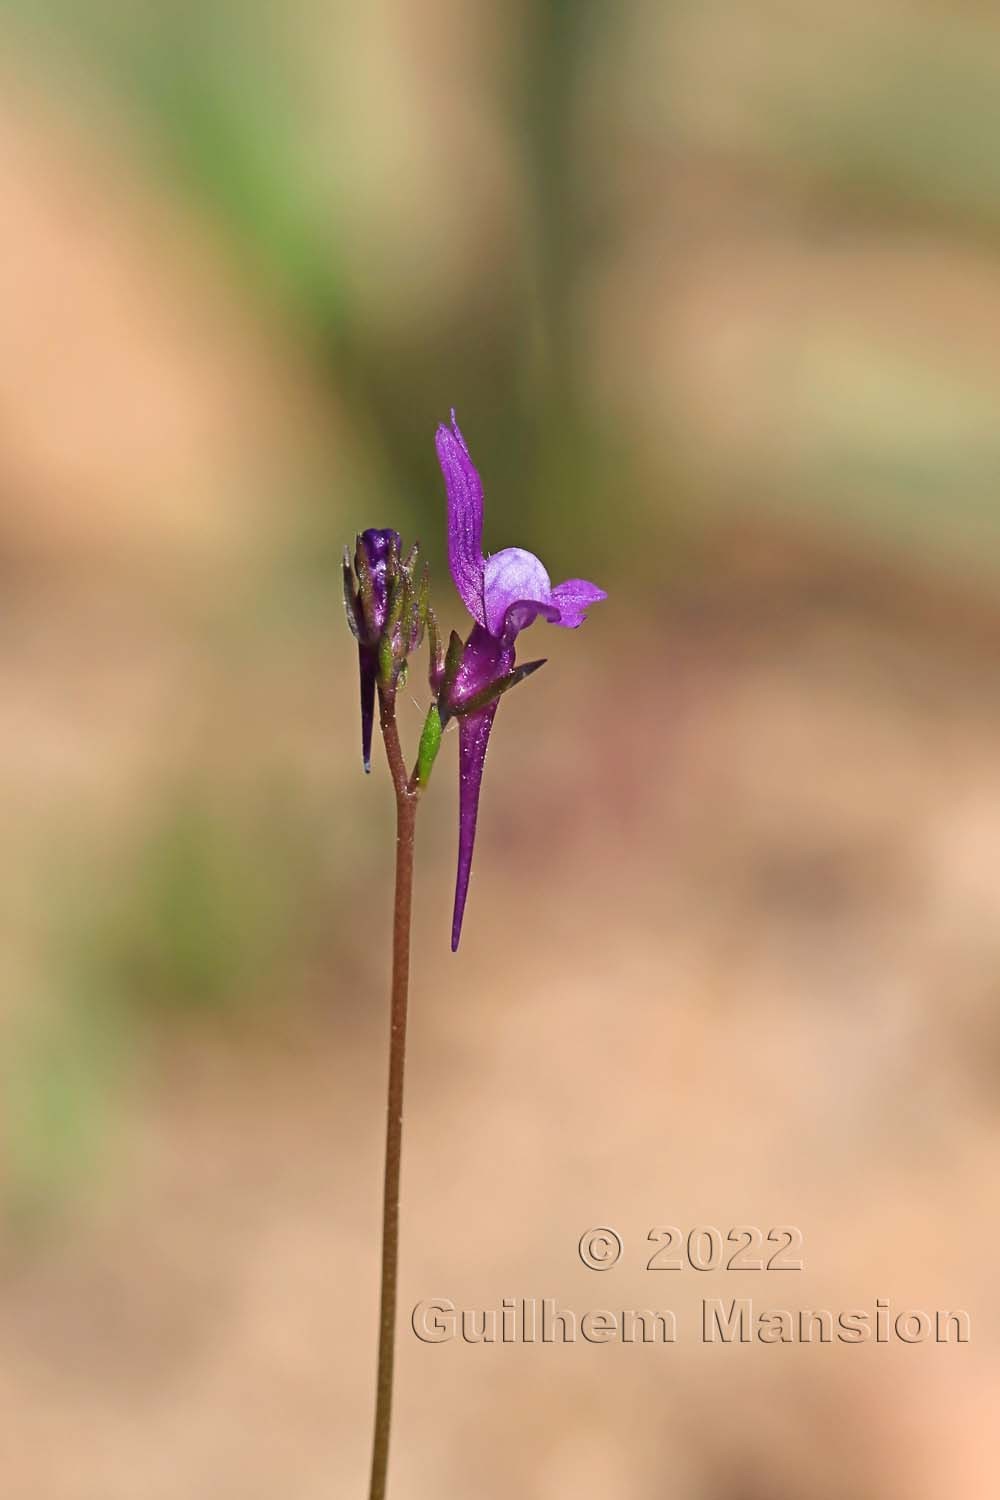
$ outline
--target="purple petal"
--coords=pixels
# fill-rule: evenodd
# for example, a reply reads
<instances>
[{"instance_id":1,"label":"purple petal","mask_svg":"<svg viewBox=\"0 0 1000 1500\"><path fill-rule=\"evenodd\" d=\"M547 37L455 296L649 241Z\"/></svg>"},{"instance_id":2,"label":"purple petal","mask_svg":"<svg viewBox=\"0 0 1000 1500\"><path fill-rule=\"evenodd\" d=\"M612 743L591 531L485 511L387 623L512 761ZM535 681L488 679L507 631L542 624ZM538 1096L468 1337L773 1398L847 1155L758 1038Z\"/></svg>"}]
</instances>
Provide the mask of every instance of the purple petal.
<instances>
[{"instance_id":1,"label":"purple petal","mask_svg":"<svg viewBox=\"0 0 1000 1500\"><path fill-rule=\"evenodd\" d=\"M461 661L452 691L452 699L457 705L472 697L510 671L514 663L515 653L513 646L490 633L484 626L476 625L472 630L464 646Z\"/></svg>"},{"instance_id":2,"label":"purple petal","mask_svg":"<svg viewBox=\"0 0 1000 1500\"><path fill-rule=\"evenodd\" d=\"M538 613L545 613L551 609L548 618L558 621L558 609L552 609L552 590L549 576L540 560L533 554L521 548L508 548L489 557L485 562L484 583L485 623L491 634L500 637L508 627L515 633L532 622ZM508 613L516 609L511 619Z\"/></svg>"},{"instance_id":3,"label":"purple petal","mask_svg":"<svg viewBox=\"0 0 1000 1500\"><path fill-rule=\"evenodd\" d=\"M560 612L554 604L546 604L530 600L520 600L509 606L504 617L503 640L512 643L519 632L527 628L540 616L548 623L560 624Z\"/></svg>"},{"instance_id":4,"label":"purple petal","mask_svg":"<svg viewBox=\"0 0 1000 1500\"><path fill-rule=\"evenodd\" d=\"M606 592L587 580L571 579L552 588L552 602L559 608L560 618L556 623L567 628L576 628L583 623L587 607L607 598Z\"/></svg>"},{"instance_id":5,"label":"purple petal","mask_svg":"<svg viewBox=\"0 0 1000 1500\"><path fill-rule=\"evenodd\" d=\"M498 705L494 703L487 709L459 720L460 809L458 861L451 941L452 952L457 951L460 940L475 841L481 783L489 738Z\"/></svg>"},{"instance_id":6,"label":"purple petal","mask_svg":"<svg viewBox=\"0 0 1000 1500\"><path fill-rule=\"evenodd\" d=\"M482 539L484 504L482 481L472 461L452 409L450 430L440 424L436 434L436 448L446 487L448 506L448 543L449 565L453 580L465 607L479 624L484 624Z\"/></svg>"}]
</instances>

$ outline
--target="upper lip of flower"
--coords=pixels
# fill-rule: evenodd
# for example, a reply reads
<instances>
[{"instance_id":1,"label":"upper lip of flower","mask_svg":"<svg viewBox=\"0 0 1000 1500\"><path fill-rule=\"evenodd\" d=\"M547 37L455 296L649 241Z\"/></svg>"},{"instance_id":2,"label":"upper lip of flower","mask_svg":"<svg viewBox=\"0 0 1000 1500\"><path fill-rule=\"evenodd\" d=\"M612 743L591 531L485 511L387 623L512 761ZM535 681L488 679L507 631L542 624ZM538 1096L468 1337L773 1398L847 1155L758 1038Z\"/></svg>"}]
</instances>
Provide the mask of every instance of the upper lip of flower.
<instances>
[{"instance_id":1,"label":"upper lip of flower","mask_svg":"<svg viewBox=\"0 0 1000 1500\"><path fill-rule=\"evenodd\" d=\"M512 546L486 558L482 545L484 506L483 487L452 409L450 429L440 424L436 434L436 447L445 482L448 504L448 549L450 570L460 597L475 621L493 636L511 641L540 615L550 623L574 629L583 623L587 607L607 597L606 592L586 580L572 579L553 587L543 563L527 550Z\"/></svg>"}]
</instances>

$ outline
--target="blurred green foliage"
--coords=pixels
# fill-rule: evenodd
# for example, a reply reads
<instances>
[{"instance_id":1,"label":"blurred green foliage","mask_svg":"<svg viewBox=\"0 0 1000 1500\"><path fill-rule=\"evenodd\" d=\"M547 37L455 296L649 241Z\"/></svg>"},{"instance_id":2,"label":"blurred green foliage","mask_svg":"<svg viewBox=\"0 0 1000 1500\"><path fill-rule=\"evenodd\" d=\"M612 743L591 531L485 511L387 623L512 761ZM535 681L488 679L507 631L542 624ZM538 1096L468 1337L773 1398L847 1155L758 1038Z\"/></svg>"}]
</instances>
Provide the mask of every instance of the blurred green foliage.
<instances>
[{"instance_id":1,"label":"blurred green foliage","mask_svg":"<svg viewBox=\"0 0 1000 1500\"><path fill-rule=\"evenodd\" d=\"M342 187L341 165L310 118L317 83L301 53L311 28L305 6L280 8L261 0L180 1L127 11L107 0L14 0L33 27L61 36L129 109L154 158L223 227L246 283L282 310L352 422L372 470L370 493L384 510L411 515L433 561L443 562L438 471L428 434L456 402L489 491L502 500L504 528L494 545L510 545L528 523L539 551L561 542L568 518L577 525L574 565L581 573L597 565L601 537L582 523L600 510L610 461L614 461L618 512L640 511L640 499L628 481L628 450L608 451L609 426L587 404L576 306L595 231L589 185L579 169L575 114L587 62L614 32L614 16L595 0L541 0L524 13L520 64L510 81L497 77L493 102L519 146L529 204L516 253L501 283L483 284L465 305L443 305L433 344L368 326L344 243L352 209ZM329 506L330 524L343 528L342 508Z\"/></svg>"},{"instance_id":2,"label":"blurred green foliage","mask_svg":"<svg viewBox=\"0 0 1000 1500\"><path fill-rule=\"evenodd\" d=\"M859 220L874 211L883 220L888 216L923 216L992 239L1000 228L1000 160L983 148L1000 130L1000 35L992 48L974 26L942 30L914 15L905 34L886 34L850 49L845 70L810 70L794 78L785 72L772 83L763 113L768 148L796 161L842 207L854 203Z\"/></svg>"},{"instance_id":3,"label":"blurred green foliage","mask_svg":"<svg viewBox=\"0 0 1000 1500\"><path fill-rule=\"evenodd\" d=\"M916 7L906 17L860 12L829 39L814 32L843 18L756 5L742 13L759 47L742 46L740 23L724 5L613 6L597 0L540 0L511 10L509 55L477 73L484 119L502 135L517 180L507 260L441 296L431 319L373 321L361 292L348 158L358 144L317 121L323 59L310 56L311 14L304 0L165 0L122 7L119 0L8 0L7 10L44 51L113 94L151 168L189 197L214 225L249 296L276 312L315 369L317 387L363 457L364 478L349 496L322 474L315 506L298 493L282 497L299 528L233 629L246 658L253 631L308 628L317 614L336 618L340 546L355 528L391 524L420 535L438 578L445 578L440 480L429 435L454 401L487 488L487 546L529 545L564 571L625 585L645 631L672 571L684 568L713 482L692 476L670 361L647 373L659 441L638 452L634 430L602 406L588 298L618 256L644 296L666 294L678 266L722 245L732 266L775 233L774 279L787 275L796 236L832 247L870 233L877 248L926 225L992 248L1000 214L1000 167L990 148L1000 121L1000 58L990 17ZM317 808L296 788L264 782L236 794L196 769L185 783L154 789L148 823L106 883L88 887L84 905L52 896L51 992L14 1041L7 1094L8 1207L26 1222L84 1182L112 1127L130 1061L156 1026L250 1024L259 1010L308 995L308 971L345 945L364 846L353 807ZM993 391L878 342L861 311L839 305L830 330L792 307L783 342L767 343L742 378L773 384L782 424L799 433L786 469L737 465L728 489L780 500L783 475L796 510L849 517L898 543L919 532L932 553L959 515L984 554L995 537L999 466ZM722 327L720 372L740 356L741 319L767 286L748 279L734 305L735 356ZM324 16L335 32L348 48L354 6ZM434 172L424 213L458 187ZM385 262L405 277L409 246L397 244ZM677 203L694 204L694 227L683 222Z\"/></svg>"},{"instance_id":4,"label":"blurred green foliage","mask_svg":"<svg viewBox=\"0 0 1000 1500\"><path fill-rule=\"evenodd\" d=\"M9 1226L25 1236L47 1225L53 1214L80 1189L106 1159L123 1071L132 1051L132 1031L102 993L86 989L86 979L78 977L64 986L54 983L40 1005L30 1008L9 1049L2 1100L2 1119L5 1166L0 1204Z\"/></svg>"},{"instance_id":5,"label":"blurred green foliage","mask_svg":"<svg viewBox=\"0 0 1000 1500\"><path fill-rule=\"evenodd\" d=\"M326 973L330 953L342 952L352 921L355 866L344 859L334 819L308 805L280 780L269 783L260 799L234 799L197 778L154 798L152 823L115 862L109 878L95 882L64 872L52 882L51 977L45 1004L30 1008L9 1049L9 1080L3 1095L6 1153L3 1205L12 1223L25 1229L42 1222L83 1187L112 1140L131 1066L151 1026L248 1025L281 1005L302 1005L308 995L311 969Z\"/></svg>"},{"instance_id":6,"label":"blurred green foliage","mask_svg":"<svg viewBox=\"0 0 1000 1500\"><path fill-rule=\"evenodd\" d=\"M276 852L266 830L263 840L254 837L252 831L229 823L211 808L190 800L167 812L143 849L105 942L116 987L138 1005L161 1008L214 1009L246 1000L262 967L268 962L287 927L286 890L276 875Z\"/></svg>"}]
</instances>

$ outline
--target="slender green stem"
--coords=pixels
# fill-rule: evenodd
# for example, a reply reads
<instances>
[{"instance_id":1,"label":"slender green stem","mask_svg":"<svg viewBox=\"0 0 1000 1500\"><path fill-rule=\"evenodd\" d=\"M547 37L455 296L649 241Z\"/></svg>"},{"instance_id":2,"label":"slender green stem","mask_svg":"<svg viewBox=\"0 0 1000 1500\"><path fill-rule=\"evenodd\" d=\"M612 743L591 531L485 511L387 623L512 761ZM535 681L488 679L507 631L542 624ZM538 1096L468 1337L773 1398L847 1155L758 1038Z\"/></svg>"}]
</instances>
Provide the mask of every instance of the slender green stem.
<instances>
[{"instance_id":1,"label":"slender green stem","mask_svg":"<svg viewBox=\"0 0 1000 1500\"><path fill-rule=\"evenodd\" d=\"M407 780L391 698L380 694L380 721L395 792L397 817L390 1026L390 1045L383 1208L381 1294L376 1410L369 1500L385 1500L392 1406L399 1249L399 1215L405 1058L415 826L419 794Z\"/></svg>"}]
</instances>

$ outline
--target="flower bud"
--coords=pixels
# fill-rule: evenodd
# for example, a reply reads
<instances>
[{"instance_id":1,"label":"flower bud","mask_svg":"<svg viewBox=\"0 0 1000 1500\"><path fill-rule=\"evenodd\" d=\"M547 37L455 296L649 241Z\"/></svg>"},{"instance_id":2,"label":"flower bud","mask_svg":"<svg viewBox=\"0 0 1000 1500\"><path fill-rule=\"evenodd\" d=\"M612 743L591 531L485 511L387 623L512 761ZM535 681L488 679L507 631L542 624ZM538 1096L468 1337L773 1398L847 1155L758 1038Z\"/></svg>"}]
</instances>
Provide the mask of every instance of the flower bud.
<instances>
[{"instance_id":1,"label":"flower bud","mask_svg":"<svg viewBox=\"0 0 1000 1500\"><path fill-rule=\"evenodd\" d=\"M420 646L429 615L429 576L426 567L417 575L418 544L414 544L405 559L401 556L401 538L393 529L368 529L357 537L352 571L350 556L345 549L343 570L346 612L349 626L358 642L359 654L363 760L365 771L369 771L376 685L390 698L405 675L408 655Z\"/></svg>"},{"instance_id":2,"label":"flower bud","mask_svg":"<svg viewBox=\"0 0 1000 1500\"><path fill-rule=\"evenodd\" d=\"M349 624L359 643L368 646L377 646L386 624L392 580L398 570L401 536L394 530L367 529L356 538L353 576L349 556L345 548L344 563L345 599Z\"/></svg>"}]
</instances>

